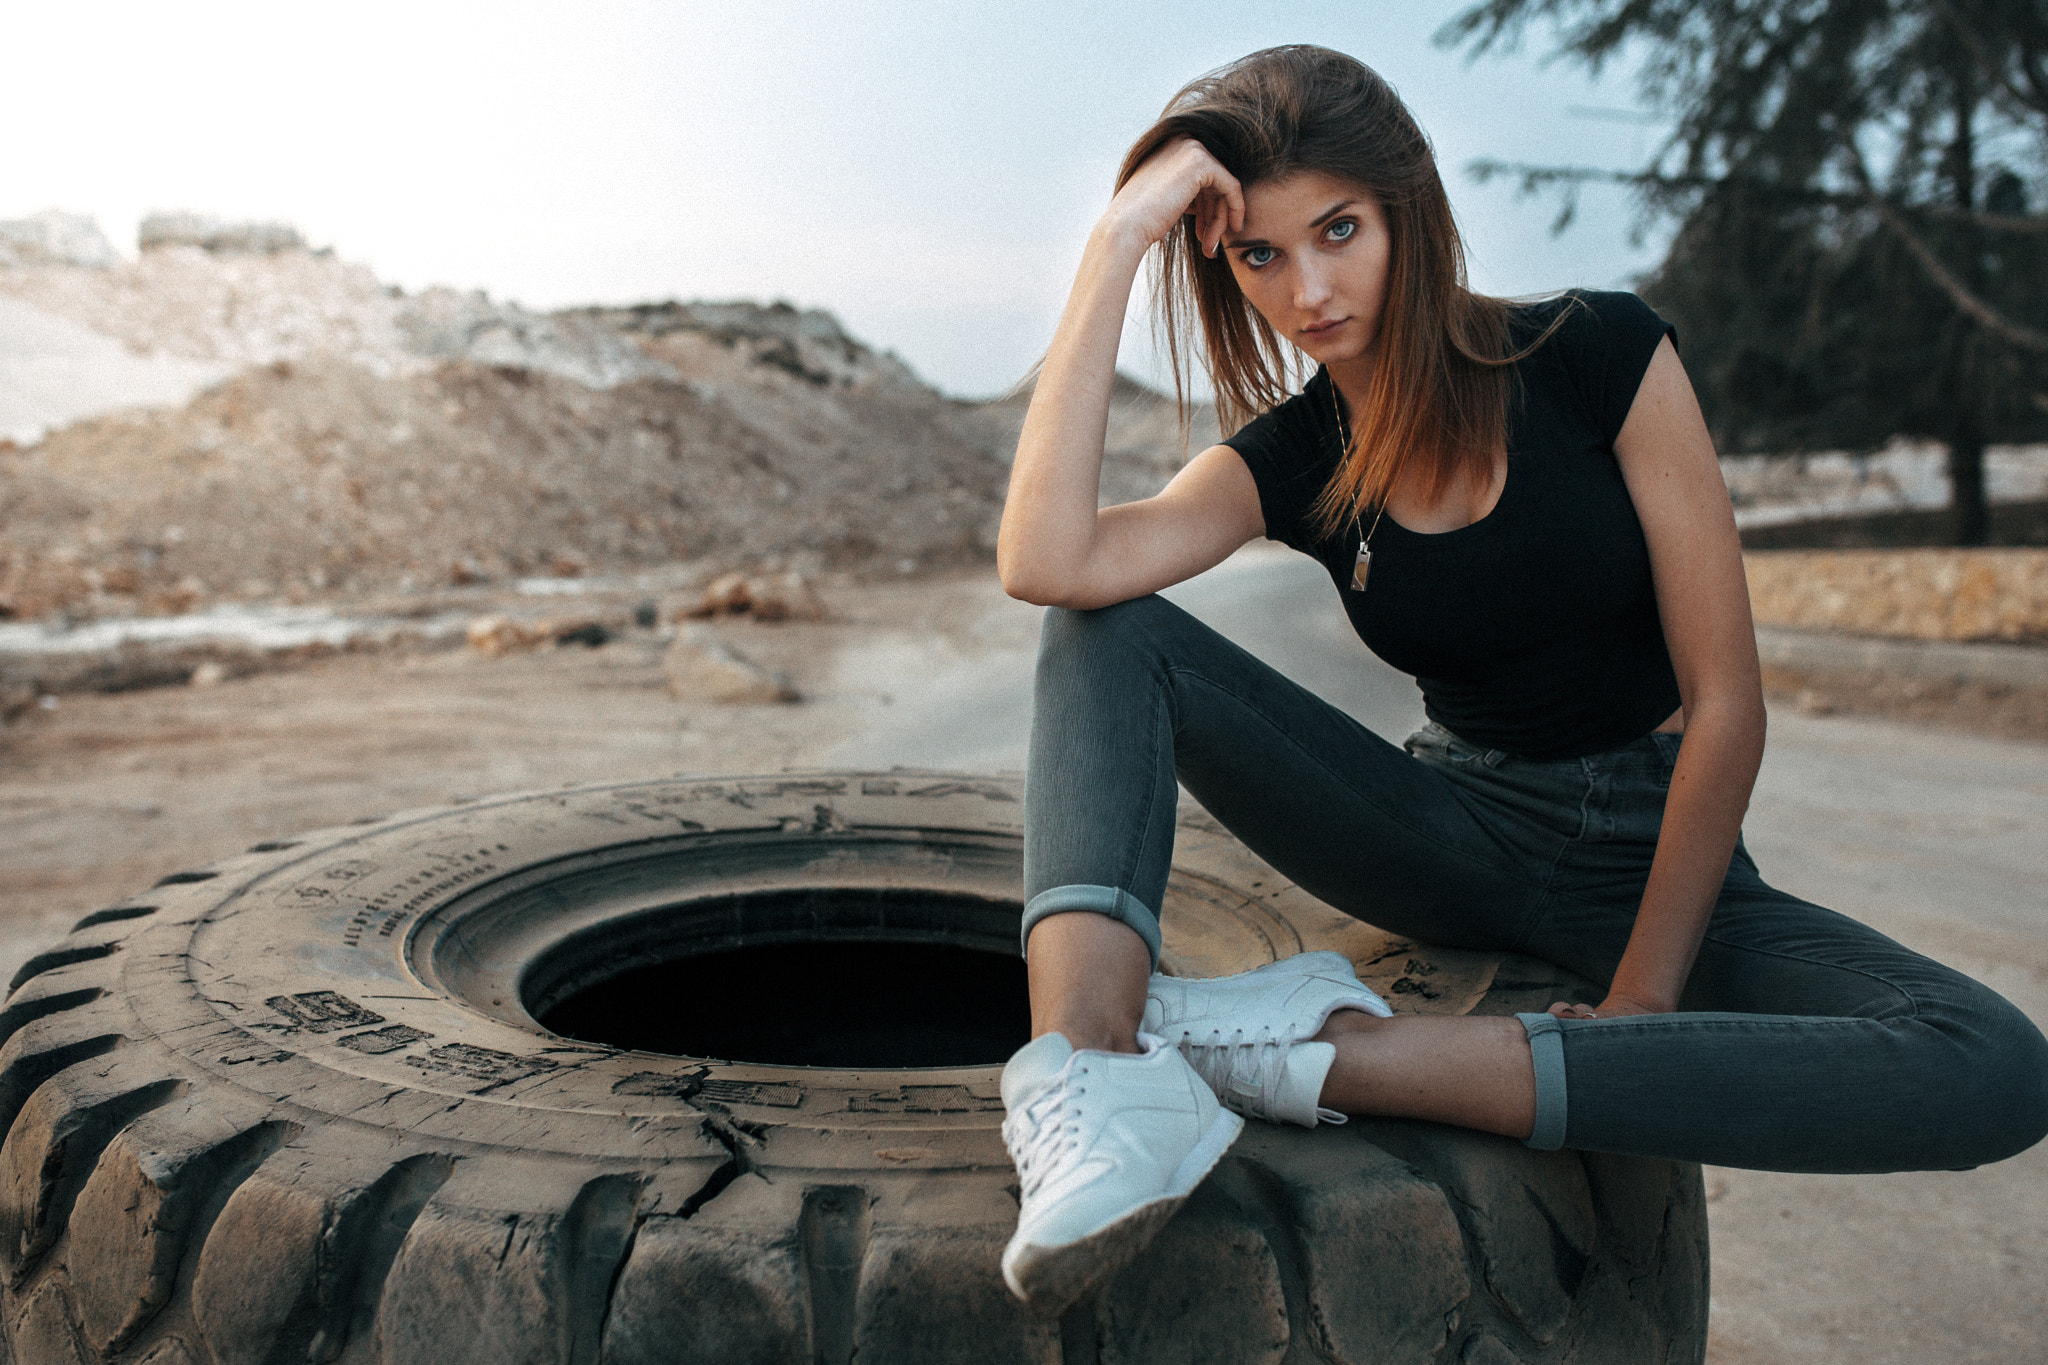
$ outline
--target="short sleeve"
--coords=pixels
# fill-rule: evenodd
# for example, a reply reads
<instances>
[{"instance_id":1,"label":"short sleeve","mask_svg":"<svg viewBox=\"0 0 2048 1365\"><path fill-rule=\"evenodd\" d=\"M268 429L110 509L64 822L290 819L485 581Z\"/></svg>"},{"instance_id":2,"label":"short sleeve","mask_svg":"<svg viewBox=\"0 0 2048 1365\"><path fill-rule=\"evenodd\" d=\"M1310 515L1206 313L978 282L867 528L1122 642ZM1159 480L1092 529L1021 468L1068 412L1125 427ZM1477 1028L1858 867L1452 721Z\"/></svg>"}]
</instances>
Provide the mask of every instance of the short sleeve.
<instances>
[{"instance_id":1,"label":"short sleeve","mask_svg":"<svg viewBox=\"0 0 2048 1365\"><path fill-rule=\"evenodd\" d=\"M1267 538L1313 554L1317 538L1310 526L1312 508L1335 471L1341 452L1327 373L1319 371L1302 392L1259 417L1222 442L1239 454L1257 485Z\"/></svg>"},{"instance_id":2,"label":"short sleeve","mask_svg":"<svg viewBox=\"0 0 2048 1365\"><path fill-rule=\"evenodd\" d=\"M1634 294L1617 291L1572 290L1571 297L1581 304L1566 317L1558 336L1574 383L1606 442L1610 445L1623 426L1658 345L1668 335L1676 342L1676 329Z\"/></svg>"}]
</instances>

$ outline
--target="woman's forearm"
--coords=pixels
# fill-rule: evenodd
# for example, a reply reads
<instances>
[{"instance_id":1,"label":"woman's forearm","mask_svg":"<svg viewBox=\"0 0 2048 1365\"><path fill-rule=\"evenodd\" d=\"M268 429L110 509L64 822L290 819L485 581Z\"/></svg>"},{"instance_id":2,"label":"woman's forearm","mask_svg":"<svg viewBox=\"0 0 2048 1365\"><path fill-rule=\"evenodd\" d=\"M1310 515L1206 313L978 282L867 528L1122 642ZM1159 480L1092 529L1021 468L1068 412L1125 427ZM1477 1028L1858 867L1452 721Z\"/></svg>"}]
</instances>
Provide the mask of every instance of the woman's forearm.
<instances>
[{"instance_id":1,"label":"woman's forearm","mask_svg":"<svg viewBox=\"0 0 2048 1365\"><path fill-rule=\"evenodd\" d=\"M1687 710L1686 732L1667 796L1658 845L1629 941L1609 993L1652 1011L1675 1010L1725 878L1760 763L1764 739L1764 716L1760 696L1731 695Z\"/></svg>"},{"instance_id":2,"label":"woman's forearm","mask_svg":"<svg viewBox=\"0 0 2048 1365\"><path fill-rule=\"evenodd\" d=\"M1084 573L1096 541L1101 464L1119 344L1131 292L1148 243L1106 217L1090 236L1077 277L1036 384L1019 439L998 541L998 569L1006 592L1034 602L1058 602Z\"/></svg>"}]
</instances>

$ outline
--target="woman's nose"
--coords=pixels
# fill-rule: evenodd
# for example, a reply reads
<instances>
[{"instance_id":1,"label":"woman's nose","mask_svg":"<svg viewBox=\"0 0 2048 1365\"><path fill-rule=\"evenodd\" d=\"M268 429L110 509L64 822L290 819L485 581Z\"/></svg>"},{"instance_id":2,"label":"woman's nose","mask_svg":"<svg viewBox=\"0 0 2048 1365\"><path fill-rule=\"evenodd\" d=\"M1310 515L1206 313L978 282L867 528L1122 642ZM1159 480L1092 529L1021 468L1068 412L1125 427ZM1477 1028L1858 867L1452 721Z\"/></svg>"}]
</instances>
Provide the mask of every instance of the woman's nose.
<instances>
[{"instance_id":1,"label":"woman's nose","mask_svg":"<svg viewBox=\"0 0 2048 1365\"><path fill-rule=\"evenodd\" d=\"M1305 266L1298 271L1295 284L1295 305L1303 311L1310 312L1318 310L1329 300L1333 292L1332 285L1327 273L1312 266Z\"/></svg>"}]
</instances>

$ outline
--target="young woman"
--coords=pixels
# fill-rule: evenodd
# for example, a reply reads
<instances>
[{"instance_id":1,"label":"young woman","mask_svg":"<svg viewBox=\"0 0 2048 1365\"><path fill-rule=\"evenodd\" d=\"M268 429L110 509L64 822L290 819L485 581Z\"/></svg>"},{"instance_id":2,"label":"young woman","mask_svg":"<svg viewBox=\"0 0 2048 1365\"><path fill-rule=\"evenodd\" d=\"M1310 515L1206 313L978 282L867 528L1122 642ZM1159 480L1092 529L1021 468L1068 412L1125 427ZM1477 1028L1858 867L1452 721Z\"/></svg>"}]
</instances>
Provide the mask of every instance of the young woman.
<instances>
[{"instance_id":1,"label":"young woman","mask_svg":"<svg viewBox=\"0 0 2048 1365\"><path fill-rule=\"evenodd\" d=\"M1003 1266L1012 1290L1041 1311L1058 1311L1126 1263L1223 1154L1247 1115L1313 1124L1350 1114L1409 1116L1559 1145L1768 1169L1847 1171L1969 1167L2021 1152L2048 1131L2048 1044L2020 1012L1973 981L1762 881L1738 834L1764 744L1765 716L1738 539L1716 457L1667 326L1633 295L1585 292L1516 305L1466 289L1461 246L1428 142L1386 83L1354 59L1310 46L1265 50L1190 84L1134 146L1088 246L1021 434L998 551L1005 589L1046 607L1026 804L1026 941L1035 1037L1005 1068L1006 1134L1021 1174L1022 1213ZM1439 943L1534 953L1608 985L1604 998L1514 1018L1391 1016L1335 954L1314 954L1213 983L1154 976L1178 781L1262 858L1327 902L1384 928ZM1431 724L1397 749L1152 594L1203 571L1262 534L1321 560L1364 642L1420 681ZM1198 454L1156 498L1097 511L1099 469L1119 335L1137 269L1157 249L1169 332L1193 322L1232 438ZM1290 356L1319 366L1290 398Z\"/></svg>"}]
</instances>

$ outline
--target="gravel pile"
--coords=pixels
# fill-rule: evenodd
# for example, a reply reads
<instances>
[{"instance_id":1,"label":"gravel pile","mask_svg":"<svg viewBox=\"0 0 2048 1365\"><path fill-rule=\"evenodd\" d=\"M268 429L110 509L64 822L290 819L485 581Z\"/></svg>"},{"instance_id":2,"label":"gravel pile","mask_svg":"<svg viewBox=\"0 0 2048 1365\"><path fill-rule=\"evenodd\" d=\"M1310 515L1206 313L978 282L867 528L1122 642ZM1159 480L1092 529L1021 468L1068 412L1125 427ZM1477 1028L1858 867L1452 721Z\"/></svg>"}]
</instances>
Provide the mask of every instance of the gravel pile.
<instances>
[{"instance_id":1,"label":"gravel pile","mask_svg":"<svg viewBox=\"0 0 2048 1365\"><path fill-rule=\"evenodd\" d=\"M0 620L163 614L223 600L299 602L315 596L428 588L542 574L631 573L688 560L713 569L836 569L893 575L989 558L1024 398L974 406L942 398L899 361L848 336L830 315L777 304L675 302L542 313L443 288L409 296L329 253L305 250L286 233L193 220L132 261L99 267L54 263L0 269L0 296L119 342L139 359L215 366L229 376L180 407L135 407L76 422L23 449L0 440ZM1106 490L1118 499L1154 492L1178 463L1181 442L1171 403L1135 384L1119 390Z\"/></svg>"},{"instance_id":2,"label":"gravel pile","mask_svg":"<svg viewBox=\"0 0 2048 1365\"><path fill-rule=\"evenodd\" d=\"M406 348L397 320L406 300L377 280L370 270L323 253L294 250L265 255L213 253L182 243L144 251L138 260L102 269L57 266L0 270L0 292L119 340L135 353L252 366L319 353L344 359L382 377L416 371L424 364Z\"/></svg>"},{"instance_id":3,"label":"gravel pile","mask_svg":"<svg viewBox=\"0 0 2048 1365\"><path fill-rule=\"evenodd\" d=\"M1158 492L1191 456L1221 441L1213 408L1206 403L1196 403L1184 427L1181 413L1171 398L1120 373L1114 381L1105 444L1099 502L1104 507L1149 497ZM986 403L959 406L949 425L964 439L1010 459L1032 394L1028 383L1012 394Z\"/></svg>"},{"instance_id":4,"label":"gravel pile","mask_svg":"<svg viewBox=\"0 0 2048 1365\"><path fill-rule=\"evenodd\" d=\"M991 549L1006 468L985 451L948 438L934 417L944 401L924 389L818 387L697 337L661 343L691 380L640 379L601 390L543 372L458 361L390 379L332 357L247 370L181 409L108 417L72 427L0 463L0 605L18 615L182 610L219 595L251 599L379 590L540 574L635 570L682 560L900 571L983 558Z\"/></svg>"}]
</instances>

